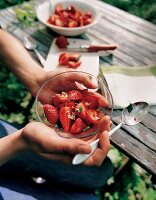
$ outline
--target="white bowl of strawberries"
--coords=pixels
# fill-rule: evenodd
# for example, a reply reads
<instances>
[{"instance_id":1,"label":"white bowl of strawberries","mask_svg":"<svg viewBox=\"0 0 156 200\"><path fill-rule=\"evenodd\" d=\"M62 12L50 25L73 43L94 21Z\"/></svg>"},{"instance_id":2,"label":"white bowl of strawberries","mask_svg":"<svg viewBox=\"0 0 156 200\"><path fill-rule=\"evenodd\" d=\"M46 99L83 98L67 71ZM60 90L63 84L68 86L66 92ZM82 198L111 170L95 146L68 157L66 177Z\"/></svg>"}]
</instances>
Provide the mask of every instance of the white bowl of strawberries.
<instances>
[{"instance_id":1,"label":"white bowl of strawberries","mask_svg":"<svg viewBox=\"0 0 156 200\"><path fill-rule=\"evenodd\" d=\"M61 35L70 36L76 36L86 32L86 30L94 25L98 22L99 18L99 13L93 5L83 1L84 0L53 0L53 5L54 9L55 10L51 11L49 2L45 2L39 5L36 11L38 19L45 25L50 28L55 32Z\"/></svg>"},{"instance_id":2,"label":"white bowl of strawberries","mask_svg":"<svg viewBox=\"0 0 156 200\"><path fill-rule=\"evenodd\" d=\"M111 126L111 121L109 115L111 114L113 107L113 101L112 96L109 90L105 84L100 80L94 76L85 72L77 71L69 71L58 74L52 77L43 84L38 93L36 99L35 107L37 116L39 121L45 124L50 127L54 128L57 133L61 136L67 138L83 138L91 136L96 134L100 131L106 130L109 131ZM97 87L93 89L90 89L81 84L77 82L73 82L75 76L90 78L87 80L92 80L95 85L96 82ZM99 90L101 93L100 95Z\"/></svg>"}]
</instances>

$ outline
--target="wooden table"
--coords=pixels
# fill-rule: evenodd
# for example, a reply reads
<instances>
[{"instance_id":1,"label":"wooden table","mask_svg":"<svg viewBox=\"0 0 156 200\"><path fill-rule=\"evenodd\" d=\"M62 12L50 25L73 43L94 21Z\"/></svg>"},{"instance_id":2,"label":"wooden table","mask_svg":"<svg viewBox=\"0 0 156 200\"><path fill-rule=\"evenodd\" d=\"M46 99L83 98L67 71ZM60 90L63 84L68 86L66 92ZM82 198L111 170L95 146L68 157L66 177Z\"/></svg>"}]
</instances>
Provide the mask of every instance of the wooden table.
<instances>
[{"instance_id":1,"label":"wooden table","mask_svg":"<svg viewBox=\"0 0 156 200\"><path fill-rule=\"evenodd\" d=\"M140 66L145 65L152 65L156 64L156 26L150 23L121 10L104 3L98 0L90 0L89 2L95 6L99 11L101 15L101 19L98 24L93 27L89 29L85 35L91 40L96 41L100 43L107 43L109 44L116 43L120 46L114 53L113 62L106 64L121 65L126 65L132 67L138 65ZM126 155L137 163L153 175L156 175L156 106L152 106L146 118L141 123L137 125L132 127L124 126L119 130L110 138L113 145L120 150ZM50 30L46 28L37 21L34 26L28 27L21 27L20 24L15 24L8 29L11 33L15 34L18 38L22 38L24 34L26 35L30 35L36 40L38 45L38 49L45 59L48 52L53 38L57 35ZM0 11L0 21L4 24L12 23L16 21L16 16L14 10L14 6ZM121 110L114 110L112 119L114 126L120 122ZM44 1L39 0L35 3L40 3Z\"/></svg>"}]
</instances>

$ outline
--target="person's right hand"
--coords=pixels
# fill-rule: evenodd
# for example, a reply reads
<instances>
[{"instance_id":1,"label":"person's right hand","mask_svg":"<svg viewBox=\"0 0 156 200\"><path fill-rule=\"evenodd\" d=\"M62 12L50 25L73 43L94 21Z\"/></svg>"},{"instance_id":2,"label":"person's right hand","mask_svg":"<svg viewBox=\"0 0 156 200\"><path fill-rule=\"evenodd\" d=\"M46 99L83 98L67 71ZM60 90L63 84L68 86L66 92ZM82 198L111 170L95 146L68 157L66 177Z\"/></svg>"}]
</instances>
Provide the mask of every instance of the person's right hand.
<instances>
[{"instance_id":1,"label":"person's right hand","mask_svg":"<svg viewBox=\"0 0 156 200\"><path fill-rule=\"evenodd\" d=\"M51 159L59 160L65 163L71 163L71 161L74 155L78 153L89 153L91 152L91 148L90 146L87 142L80 139L68 139L61 137L51 128L39 122L32 122L25 126L22 131L21 136L23 143L25 147L24 149L33 151L42 156L46 158Z\"/></svg>"}]
</instances>

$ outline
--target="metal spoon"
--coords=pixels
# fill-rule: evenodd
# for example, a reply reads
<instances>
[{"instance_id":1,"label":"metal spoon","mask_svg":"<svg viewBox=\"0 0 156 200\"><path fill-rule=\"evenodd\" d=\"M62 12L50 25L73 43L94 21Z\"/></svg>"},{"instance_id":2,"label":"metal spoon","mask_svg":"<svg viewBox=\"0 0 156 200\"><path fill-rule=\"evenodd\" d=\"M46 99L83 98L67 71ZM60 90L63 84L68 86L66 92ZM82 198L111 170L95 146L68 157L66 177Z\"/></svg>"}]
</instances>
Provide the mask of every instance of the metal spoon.
<instances>
[{"instance_id":1,"label":"metal spoon","mask_svg":"<svg viewBox=\"0 0 156 200\"><path fill-rule=\"evenodd\" d=\"M37 44L35 40L31 37L28 37L24 36L24 45L26 49L30 50L35 52L39 60L43 67L45 66L45 60L40 53L36 50Z\"/></svg>"},{"instance_id":2,"label":"metal spoon","mask_svg":"<svg viewBox=\"0 0 156 200\"><path fill-rule=\"evenodd\" d=\"M118 130L122 125L123 124L131 126L131 125L135 125L142 121L145 116L148 112L149 111L149 107L148 103L144 102L135 102L137 103L131 104L122 111L122 119L120 124L119 124L113 129L108 133L110 137L116 130ZM92 150L93 151L89 154L79 154L75 155L72 161L73 166L74 165L77 165L82 163L90 157L95 151L98 147L98 145L99 139L98 139L91 143L90 143Z\"/></svg>"}]
</instances>

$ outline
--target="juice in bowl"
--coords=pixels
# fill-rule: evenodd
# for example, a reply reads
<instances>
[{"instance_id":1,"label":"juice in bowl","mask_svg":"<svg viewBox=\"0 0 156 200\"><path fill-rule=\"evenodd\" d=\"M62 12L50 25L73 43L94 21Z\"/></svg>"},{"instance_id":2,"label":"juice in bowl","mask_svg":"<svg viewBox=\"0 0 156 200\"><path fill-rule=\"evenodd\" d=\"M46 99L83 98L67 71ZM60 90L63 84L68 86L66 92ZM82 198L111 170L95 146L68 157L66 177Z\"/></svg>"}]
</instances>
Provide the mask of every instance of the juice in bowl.
<instances>
[{"instance_id":1,"label":"juice in bowl","mask_svg":"<svg viewBox=\"0 0 156 200\"><path fill-rule=\"evenodd\" d=\"M101 130L106 130L110 129L111 125L111 121L109 116L111 115L113 108L113 101L112 96L108 88L105 83L95 76L85 72L77 71L69 71L58 74L52 77L43 84L38 93L36 97L35 104L35 108L38 120L43 123L50 127L54 128L57 134L62 137L69 138L86 138L92 136L96 134ZM93 82L93 83L98 86L93 89L87 88L82 84L77 82L73 82L75 75L80 77L84 76ZM48 94L44 91L48 91Z\"/></svg>"}]
</instances>

